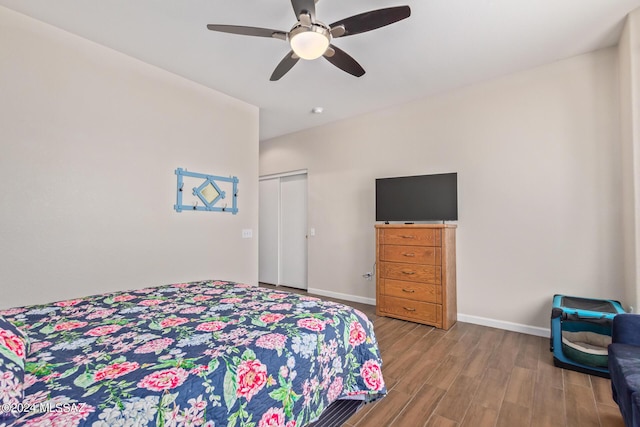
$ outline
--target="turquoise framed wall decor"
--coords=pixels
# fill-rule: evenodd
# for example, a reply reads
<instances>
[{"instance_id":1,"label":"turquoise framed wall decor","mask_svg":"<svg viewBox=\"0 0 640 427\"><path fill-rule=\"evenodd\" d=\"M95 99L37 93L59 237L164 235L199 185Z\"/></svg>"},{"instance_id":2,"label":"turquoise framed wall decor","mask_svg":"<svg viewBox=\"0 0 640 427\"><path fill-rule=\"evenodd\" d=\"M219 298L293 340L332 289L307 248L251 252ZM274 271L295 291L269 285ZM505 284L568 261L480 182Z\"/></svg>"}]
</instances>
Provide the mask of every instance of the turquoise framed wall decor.
<instances>
[{"instance_id":1,"label":"turquoise framed wall decor","mask_svg":"<svg viewBox=\"0 0 640 427\"><path fill-rule=\"evenodd\" d=\"M176 203L173 208L178 212L189 210L217 212L228 212L234 215L238 213L237 201L238 191L238 178L234 176L225 177L192 172L190 172L185 169L178 168L174 171L177 176ZM185 178L200 184L192 189L193 198L190 205L184 203L184 194ZM228 189L227 187L231 187L231 206L229 207L226 201Z\"/></svg>"}]
</instances>

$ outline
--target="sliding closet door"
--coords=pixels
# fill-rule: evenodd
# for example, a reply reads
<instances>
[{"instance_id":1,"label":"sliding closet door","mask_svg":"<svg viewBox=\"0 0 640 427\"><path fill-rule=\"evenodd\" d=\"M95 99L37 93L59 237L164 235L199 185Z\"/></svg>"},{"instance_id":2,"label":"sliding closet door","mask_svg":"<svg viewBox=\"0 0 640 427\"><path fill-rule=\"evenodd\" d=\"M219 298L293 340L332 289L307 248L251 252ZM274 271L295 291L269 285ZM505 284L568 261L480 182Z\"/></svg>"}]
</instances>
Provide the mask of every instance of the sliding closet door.
<instances>
[{"instance_id":1,"label":"sliding closet door","mask_svg":"<svg viewBox=\"0 0 640 427\"><path fill-rule=\"evenodd\" d=\"M278 177L274 179L264 180L259 181L259 281L265 283L277 285L279 282L278 270L279 266L279 228L280 181Z\"/></svg>"},{"instance_id":2,"label":"sliding closet door","mask_svg":"<svg viewBox=\"0 0 640 427\"><path fill-rule=\"evenodd\" d=\"M287 286L303 289L307 289L307 174L280 177L280 226L281 258L280 262L281 284Z\"/></svg>"}]
</instances>

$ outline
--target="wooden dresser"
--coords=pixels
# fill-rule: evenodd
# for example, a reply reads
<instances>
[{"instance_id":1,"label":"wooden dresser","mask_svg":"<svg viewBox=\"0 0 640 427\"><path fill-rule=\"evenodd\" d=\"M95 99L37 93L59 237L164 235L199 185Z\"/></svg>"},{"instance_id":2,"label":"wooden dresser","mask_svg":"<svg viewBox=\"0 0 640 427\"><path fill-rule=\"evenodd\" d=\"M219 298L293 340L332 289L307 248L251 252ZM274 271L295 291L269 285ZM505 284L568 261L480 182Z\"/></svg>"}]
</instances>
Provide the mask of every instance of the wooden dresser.
<instances>
[{"instance_id":1,"label":"wooden dresser","mask_svg":"<svg viewBox=\"0 0 640 427\"><path fill-rule=\"evenodd\" d=\"M376 224L376 260L377 264L376 285L376 315L398 318L434 326L438 328L449 329L457 321L456 284L456 246L455 237L456 225L444 224Z\"/></svg>"}]
</instances>

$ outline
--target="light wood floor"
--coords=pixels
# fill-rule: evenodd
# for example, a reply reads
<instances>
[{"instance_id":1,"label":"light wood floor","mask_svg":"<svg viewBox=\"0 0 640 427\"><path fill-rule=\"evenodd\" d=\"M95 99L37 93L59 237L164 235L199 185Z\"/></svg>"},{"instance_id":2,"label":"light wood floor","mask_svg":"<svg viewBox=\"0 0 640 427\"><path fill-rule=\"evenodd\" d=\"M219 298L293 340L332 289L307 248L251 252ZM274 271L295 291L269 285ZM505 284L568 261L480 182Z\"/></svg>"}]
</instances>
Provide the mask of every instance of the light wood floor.
<instances>
[{"instance_id":1,"label":"light wood floor","mask_svg":"<svg viewBox=\"0 0 640 427\"><path fill-rule=\"evenodd\" d=\"M346 427L420 426L473 427L562 427L625 427L618 408L612 399L609 380L554 367L548 339L519 333L459 322L448 331L399 320L376 316L374 306L321 297L354 306L365 313L373 321L383 360L383 374L389 394L381 400L365 406L345 423Z\"/></svg>"}]
</instances>

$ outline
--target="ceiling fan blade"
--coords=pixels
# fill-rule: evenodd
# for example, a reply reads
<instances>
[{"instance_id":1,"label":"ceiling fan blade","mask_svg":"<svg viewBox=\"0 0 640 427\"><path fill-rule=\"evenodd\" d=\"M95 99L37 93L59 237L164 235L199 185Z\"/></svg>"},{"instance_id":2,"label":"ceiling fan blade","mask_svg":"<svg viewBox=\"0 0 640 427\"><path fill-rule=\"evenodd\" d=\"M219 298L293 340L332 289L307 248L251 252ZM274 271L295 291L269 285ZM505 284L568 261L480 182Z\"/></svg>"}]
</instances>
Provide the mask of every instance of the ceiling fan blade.
<instances>
[{"instance_id":1,"label":"ceiling fan blade","mask_svg":"<svg viewBox=\"0 0 640 427\"><path fill-rule=\"evenodd\" d=\"M282 31L264 28L243 26L209 24L207 26L208 30L215 31L235 34L242 35L264 37L286 40L287 36L287 33Z\"/></svg>"},{"instance_id":2,"label":"ceiling fan blade","mask_svg":"<svg viewBox=\"0 0 640 427\"><path fill-rule=\"evenodd\" d=\"M337 67L348 73L357 77L360 77L365 74L365 70L361 67L359 63L349 55L340 49L333 45L330 45L330 48L334 51L332 56L326 55L324 56L327 60Z\"/></svg>"},{"instance_id":3,"label":"ceiling fan blade","mask_svg":"<svg viewBox=\"0 0 640 427\"><path fill-rule=\"evenodd\" d=\"M270 81L277 81L282 77L298 62L299 58L293 51L290 51L282 60L278 65L270 77Z\"/></svg>"},{"instance_id":4,"label":"ceiling fan blade","mask_svg":"<svg viewBox=\"0 0 640 427\"><path fill-rule=\"evenodd\" d=\"M349 17L336 22L330 25L331 28L342 25L345 29L344 34L338 36L334 35L334 37L341 37L358 34L376 29L399 21L408 18L411 14L410 6L398 6L389 8L374 10Z\"/></svg>"},{"instance_id":5,"label":"ceiling fan blade","mask_svg":"<svg viewBox=\"0 0 640 427\"><path fill-rule=\"evenodd\" d=\"M315 0L291 0L292 5L296 18L296 19L300 19L300 14L308 13L311 17L312 22L315 22Z\"/></svg>"}]
</instances>

